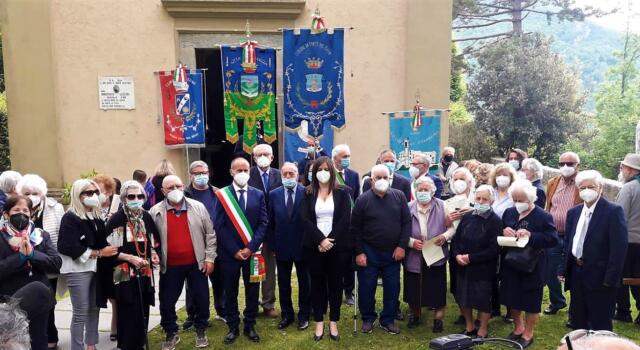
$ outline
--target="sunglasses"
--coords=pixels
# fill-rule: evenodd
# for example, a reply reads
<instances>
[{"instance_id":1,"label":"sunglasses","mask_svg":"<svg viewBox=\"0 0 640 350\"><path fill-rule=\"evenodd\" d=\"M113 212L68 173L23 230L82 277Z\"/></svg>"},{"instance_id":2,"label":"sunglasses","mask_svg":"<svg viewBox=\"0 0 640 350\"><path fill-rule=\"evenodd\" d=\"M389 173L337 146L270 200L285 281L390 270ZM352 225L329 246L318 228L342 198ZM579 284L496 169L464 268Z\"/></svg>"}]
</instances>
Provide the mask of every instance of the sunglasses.
<instances>
[{"instance_id":1,"label":"sunglasses","mask_svg":"<svg viewBox=\"0 0 640 350\"><path fill-rule=\"evenodd\" d=\"M561 167L566 165L567 166L572 167L577 163L573 162L559 162L559 166Z\"/></svg>"},{"instance_id":2,"label":"sunglasses","mask_svg":"<svg viewBox=\"0 0 640 350\"><path fill-rule=\"evenodd\" d=\"M616 333L610 331L602 330L591 330L579 329L570 332L563 336L561 340L561 344L566 344L568 349L569 350L575 350L572 343L581 338L592 336L598 336L619 337Z\"/></svg>"},{"instance_id":3,"label":"sunglasses","mask_svg":"<svg viewBox=\"0 0 640 350\"><path fill-rule=\"evenodd\" d=\"M145 199L145 195L143 194L129 194L125 197L129 200L133 200L137 199L141 200Z\"/></svg>"},{"instance_id":4,"label":"sunglasses","mask_svg":"<svg viewBox=\"0 0 640 350\"><path fill-rule=\"evenodd\" d=\"M89 190L79 193L82 195L90 197L94 195L99 195L100 193L100 191L98 190Z\"/></svg>"}]
</instances>

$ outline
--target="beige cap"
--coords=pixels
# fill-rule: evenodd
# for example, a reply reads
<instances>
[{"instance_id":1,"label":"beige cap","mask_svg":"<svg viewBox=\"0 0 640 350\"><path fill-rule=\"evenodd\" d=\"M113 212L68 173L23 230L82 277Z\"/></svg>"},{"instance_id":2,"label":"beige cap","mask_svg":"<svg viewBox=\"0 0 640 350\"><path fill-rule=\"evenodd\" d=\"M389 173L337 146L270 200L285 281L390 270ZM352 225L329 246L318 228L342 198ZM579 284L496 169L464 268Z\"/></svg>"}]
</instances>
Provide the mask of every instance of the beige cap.
<instances>
[{"instance_id":1,"label":"beige cap","mask_svg":"<svg viewBox=\"0 0 640 350\"><path fill-rule=\"evenodd\" d=\"M639 170L640 170L640 154L634 153L630 153L625 156L625 157L621 164L634 169Z\"/></svg>"}]
</instances>

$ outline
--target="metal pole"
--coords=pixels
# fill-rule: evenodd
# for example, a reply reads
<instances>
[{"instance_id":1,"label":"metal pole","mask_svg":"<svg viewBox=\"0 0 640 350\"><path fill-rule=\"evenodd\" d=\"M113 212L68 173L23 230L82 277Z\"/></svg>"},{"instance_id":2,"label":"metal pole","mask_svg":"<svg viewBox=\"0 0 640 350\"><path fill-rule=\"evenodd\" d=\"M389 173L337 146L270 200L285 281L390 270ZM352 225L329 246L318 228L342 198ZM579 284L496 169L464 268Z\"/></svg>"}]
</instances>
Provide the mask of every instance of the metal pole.
<instances>
[{"instance_id":1,"label":"metal pole","mask_svg":"<svg viewBox=\"0 0 640 350\"><path fill-rule=\"evenodd\" d=\"M357 325L358 305L358 283L357 268L359 267L355 266L357 267L354 270L354 317L353 315L354 322L353 335L356 336L357 334Z\"/></svg>"}]
</instances>

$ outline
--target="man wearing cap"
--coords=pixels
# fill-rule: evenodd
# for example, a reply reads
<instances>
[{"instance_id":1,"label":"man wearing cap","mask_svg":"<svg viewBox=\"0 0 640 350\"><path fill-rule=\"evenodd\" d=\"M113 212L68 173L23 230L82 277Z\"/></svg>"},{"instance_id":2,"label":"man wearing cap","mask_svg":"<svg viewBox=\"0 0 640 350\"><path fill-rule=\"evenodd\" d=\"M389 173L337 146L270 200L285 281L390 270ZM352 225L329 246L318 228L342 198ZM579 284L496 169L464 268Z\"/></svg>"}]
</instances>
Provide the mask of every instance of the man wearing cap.
<instances>
[{"instance_id":1,"label":"man wearing cap","mask_svg":"<svg viewBox=\"0 0 640 350\"><path fill-rule=\"evenodd\" d=\"M617 204L621 206L623 210L628 229L628 239L629 243L626 255L623 277L630 278L640 278L640 154L629 153L620 164L620 171L619 180L624 183L616 200ZM636 286L629 287L623 285L618 292L615 319L626 322L632 322L629 289L636 302L636 309L639 309L640 299L640 287ZM640 315L635 319L635 323L640 325Z\"/></svg>"}]
</instances>

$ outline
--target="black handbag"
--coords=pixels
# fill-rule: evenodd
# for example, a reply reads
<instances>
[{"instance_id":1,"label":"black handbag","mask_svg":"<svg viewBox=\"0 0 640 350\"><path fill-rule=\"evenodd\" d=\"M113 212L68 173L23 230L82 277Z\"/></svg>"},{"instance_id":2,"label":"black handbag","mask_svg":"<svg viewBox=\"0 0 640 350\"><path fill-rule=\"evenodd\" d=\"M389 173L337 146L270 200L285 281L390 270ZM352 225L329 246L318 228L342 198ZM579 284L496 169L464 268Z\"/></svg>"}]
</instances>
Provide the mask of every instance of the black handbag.
<instances>
[{"instance_id":1,"label":"black handbag","mask_svg":"<svg viewBox=\"0 0 640 350\"><path fill-rule=\"evenodd\" d=\"M524 248L509 248L504 257L504 263L513 269L517 271L528 273L532 273L534 271L538 261L539 256L544 253L542 249L533 248L529 246L525 246Z\"/></svg>"}]
</instances>

